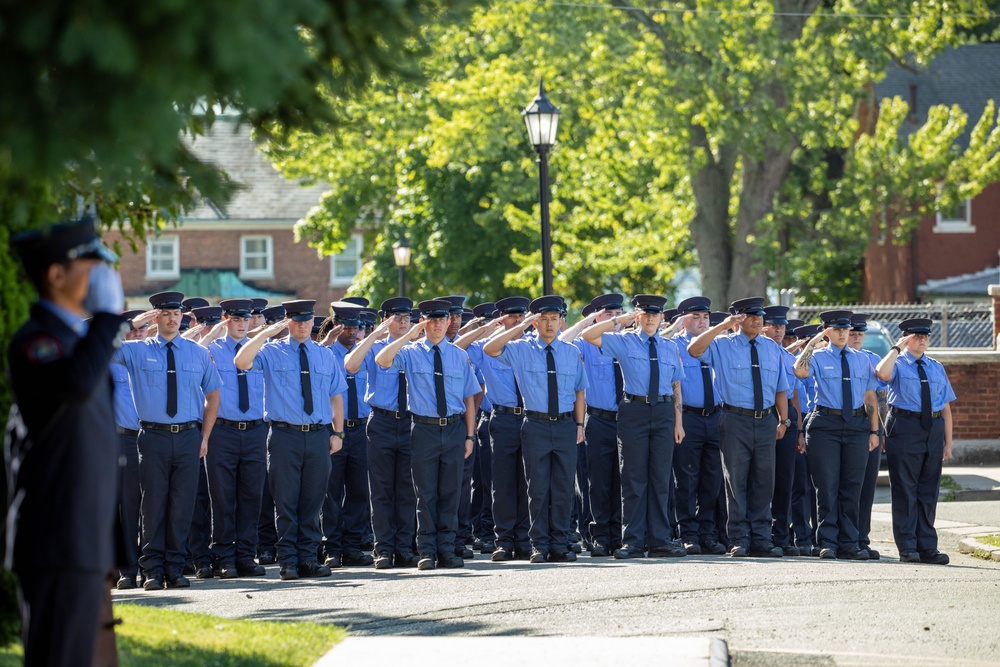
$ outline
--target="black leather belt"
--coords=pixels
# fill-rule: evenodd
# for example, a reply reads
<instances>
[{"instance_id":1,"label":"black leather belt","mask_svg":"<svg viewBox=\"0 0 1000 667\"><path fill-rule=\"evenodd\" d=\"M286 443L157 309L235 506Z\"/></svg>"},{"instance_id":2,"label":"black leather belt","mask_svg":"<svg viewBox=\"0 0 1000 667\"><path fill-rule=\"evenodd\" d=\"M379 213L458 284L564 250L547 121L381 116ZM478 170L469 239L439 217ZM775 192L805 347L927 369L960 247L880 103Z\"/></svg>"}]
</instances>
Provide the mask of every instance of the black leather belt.
<instances>
[{"instance_id":1,"label":"black leather belt","mask_svg":"<svg viewBox=\"0 0 1000 667\"><path fill-rule=\"evenodd\" d=\"M117 426L116 427L117 433L131 437L137 437L140 431Z\"/></svg>"},{"instance_id":2,"label":"black leather belt","mask_svg":"<svg viewBox=\"0 0 1000 667\"><path fill-rule=\"evenodd\" d=\"M893 415L897 415L919 418L923 415L918 411L911 411L889 406L889 408ZM931 413L931 418L937 418L943 415L943 411L936 411Z\"/></svg>"},{"instance_id":3,"label":"black leather belt","mask_svg":"<svg viewBox=\"0 0 1000 667\"><path fill-rule=\"evenodd\" d=\"M259 419L248 421L235 421L221 418L217 418L216 423L225 426L239 430L249 430L263 423L263 419Z\"/></svg>"},{"instance_id":4,"label":"black leather belt","mask_svg":"<svg viewBox=\"0 0 1000 667\"><path fill-rule=\"evenodd\" d=\"M372 406L371 409L375 414L396 419L409 419L411 415L410 411L405 411L401 412L397 411L383 409L378 407Z\"/></svg>"},{"instance_id":5,"label":"black leather belt","mask_svg":"<svg viewBox=\"0 0 1000 667\"><path fill-rule=\"evenodd\" d=\"M601 417L609 420L616 421L618 418L618 414L616 411L612 411L591 407L587 407L586 411L588 415Z\"/></svg>"},{"instance_id":6,"label":"black leather belt","mask_svg":"<svg viewBox=\"0 0 1000 667\"><path fill-rule=\"evenodd\" d=\"M572 411L557 414L555 417L550 417L549 413L526 410L523 412L529 418L548 421L560 421L574 416Z\"/></svg>"},{"instance_id":7,"label":"black leather belt","mask_svg":"<svg viewBox=\"0 0 1000 667\"><path fill-rule=\"evenodd\" d=\"M304 432L311 432L329 428L329 424L293 424L277 421L272 421L271 423L272 427L276 427L285 430Z\"/></svg>"},{"instance_id":8,"label":"black leather belt","mask_svg":"<svg viewBox=\"0 0 1000 667\"><path fill-rule=\"evenodd\" d=\"M414 414L412 417L414 422L418 423L434 425L445 427L455 422L464 417L465 413L456 413L447 417L426 417Z\"/></svg>"},{"instance_id":9,"label":"black leather belt","mask_svg":"<svg viewBox=\"0 0 1000 667\"><path fill-rule=\"evenodd\" d=\"M510 414L519 416L523 415L525 411L522 407L508 407L504 406L494 405L492 410L497 413L504 414Z\"/></svg>"},{"instance_id":10,"label":"black leather belt","mask_svg":"<svg viewBox=\"0 0 1000 667\"><path fill-rule=\"evenodd\" d=\"M627 393L624 393L623 396L633 402L650 403L648 396L640 395L635 395ZM664 394L657 397L655 397L659 399L659 402L667 402L672 396Z\"/></svg>"},{"instance_id":11,"label":"black leather belt","mask_svg":"<svg viewBox=\"0 0 1000 667\"><path fill-rule=\"evenodd\" d=\"M141 426L143 430L154 430L167 431L173 433L177 433L194 428L200 425L200 421L191 421L187 422L174 424L164 424L149 422L140 422Z\"/></svg>"},{"instance_id":12,"label":"black leather belt","mask_svg":"<svg viewBox=\"0 0 1000 667\"><path fill-rule=\"evenodd\" d=\"M839 409L835 409L824 406L817 406L814 410L820 414L824 415L843 416L843 411ZM866 415L866 412L864 408L860 408L852 411L851 416L859 416Z\"/></svg>"},{"instance_id":13,"label":"black leather belt","mask_svg":"<svg viewBox=\"0 0 1000 667\"><path fill-rule=\"evenodd\" d=\"M770 415L773 410L773 406L761 411L750 410L728 405L724 405L723 410L735 413L744 416L748 416L757 419L761 419Z\"/></svg>"},{"instance_id":14,"label":"black leather belt","mask_svg":"<svg viewBox=\"0 0 1000 667\"><path fill-rule=\"evenodd\" d=\"M689 413L706 417L710 416L720 410L722 406L717 405L710 409L701 408L684 405L682 408L683 412Z\"/></svg>"}]
</instances>

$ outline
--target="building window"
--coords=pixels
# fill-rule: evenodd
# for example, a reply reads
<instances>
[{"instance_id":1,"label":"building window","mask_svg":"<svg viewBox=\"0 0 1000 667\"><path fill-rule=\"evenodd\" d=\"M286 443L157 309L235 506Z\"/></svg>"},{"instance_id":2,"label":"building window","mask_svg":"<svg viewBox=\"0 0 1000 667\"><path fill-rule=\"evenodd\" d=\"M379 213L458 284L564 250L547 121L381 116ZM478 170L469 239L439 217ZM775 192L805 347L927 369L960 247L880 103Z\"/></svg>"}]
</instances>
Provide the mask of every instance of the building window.
<instances>
[{"instance_id":1,"label":"building window","mask_svg":"<svg viewBox=\"0 0 1000 667\"><path fill-rule=\"evenodd\" d=\"M162 237L148 242L146 250L146 279L179 279L179 237L173 237Z\"/></svg>"},{"instance_id":2,"label":"building window","mask_svg":"<svg viewBox=\"0 0 1000 667\"><path fill-rule=\"evenodd\" d=\"M974 233L976 228L972 225L971 216L971 199L966 199L961 202L951 211L945 211L937 213L936 226L932 229L936 233Z\"/></svg>"},{"instance_id":3,"label":"building window","mask_svg":"<svg viewBox=\"0 0 1000 667\"><path fill-rule=\"evenodd\" d=\"M273 244L271 236L241 236L241 253L240 276L247 278L273 278Z\"/></svg>"},{"instance_id":4,"label":"building window","mask_svg":"<svg viewBox=\"0 0 1000 667\"><path fill-rule=\"evenodd\" d=\"M362 254L363 238L361 234L353 234L341 253L331 257L331 268L330 287L344 287L352 284L356 275L360 271L362 263Z\"/></svg>"}]
</instances>

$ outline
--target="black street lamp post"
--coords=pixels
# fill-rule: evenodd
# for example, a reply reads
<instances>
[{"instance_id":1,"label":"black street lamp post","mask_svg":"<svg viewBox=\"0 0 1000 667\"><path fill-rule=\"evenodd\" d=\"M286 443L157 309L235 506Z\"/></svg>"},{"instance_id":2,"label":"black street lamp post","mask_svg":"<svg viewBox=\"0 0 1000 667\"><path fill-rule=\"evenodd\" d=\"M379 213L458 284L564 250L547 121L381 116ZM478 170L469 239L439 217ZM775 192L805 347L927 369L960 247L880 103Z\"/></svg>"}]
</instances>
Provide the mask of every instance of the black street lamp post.
<instances>
[{"instance_id":1,"label":"black street lamp post","mask_svg":"<svg viewBox=\"0 0 1000 667\"><path fill-rule=\"evenodd\" d=\"M405 236L401 233L400 238L392 247L395 263L399 270L399 296L405 296L406 290L405 271L411 260L411 249L406 240Z\"/></svg>"},{"instance_id":2,"label":"black street lamp post","mask_svg":"<svg viewBox=\"0 0 1000 667\"><path fill-rule=\"evenodd\" d=\"M539 156L539 177L543 287L543 295L553 294L552 274L551 237L549 207L548 154L555 141L560 112L547 98L542 81L540 79L538 95L522 113L531 142Z\"/></svg>"}]
</instances>

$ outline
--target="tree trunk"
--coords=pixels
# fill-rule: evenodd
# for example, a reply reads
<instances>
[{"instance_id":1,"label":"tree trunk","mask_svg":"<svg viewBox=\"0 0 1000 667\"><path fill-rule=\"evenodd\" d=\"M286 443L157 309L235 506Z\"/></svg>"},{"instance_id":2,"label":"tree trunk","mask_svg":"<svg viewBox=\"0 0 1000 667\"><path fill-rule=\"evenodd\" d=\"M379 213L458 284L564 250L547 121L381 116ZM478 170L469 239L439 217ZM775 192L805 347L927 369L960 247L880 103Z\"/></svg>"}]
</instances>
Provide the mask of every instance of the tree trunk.
<instances>
[{"instance_id":1,"label":"tree trunk","mask_svg":"<svg viewBox=\"0 0 1000 667\"><path fill-rule=\"evenodd\" d=\"M729 203L737 147L731 144L720 146L718 156L712 153L705 130L702 126L691 126L691 144L696 159L699 152L704 153L704 163L692 176L692 187L696 203L696 212L690 224L690 228L698 255L701 274L702 294L711 299L714 309L723 310L728 306L727 295L730 279L732 256Z\"/></svg>"}]
</instances>

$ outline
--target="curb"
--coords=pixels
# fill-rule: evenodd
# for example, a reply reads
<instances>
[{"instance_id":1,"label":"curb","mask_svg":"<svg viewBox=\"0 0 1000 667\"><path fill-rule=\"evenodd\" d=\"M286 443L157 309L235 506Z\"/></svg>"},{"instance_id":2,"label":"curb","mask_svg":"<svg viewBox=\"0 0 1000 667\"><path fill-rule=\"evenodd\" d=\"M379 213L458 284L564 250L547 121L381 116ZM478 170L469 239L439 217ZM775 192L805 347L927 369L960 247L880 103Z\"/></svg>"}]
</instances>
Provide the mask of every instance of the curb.
<instances>
[{"instance_id":1,"label":"curb","mask_svg":"<svg viewBox=\"0 0 1000 667\"><path fill-rule=\"evenodd\" d=\"M960 553L968 554L978 558L1000 562L1000 547L985 544L978 541L973 537L969 537L964 539L960 540L958 547Z\"/></svg>"}]
</instances>

